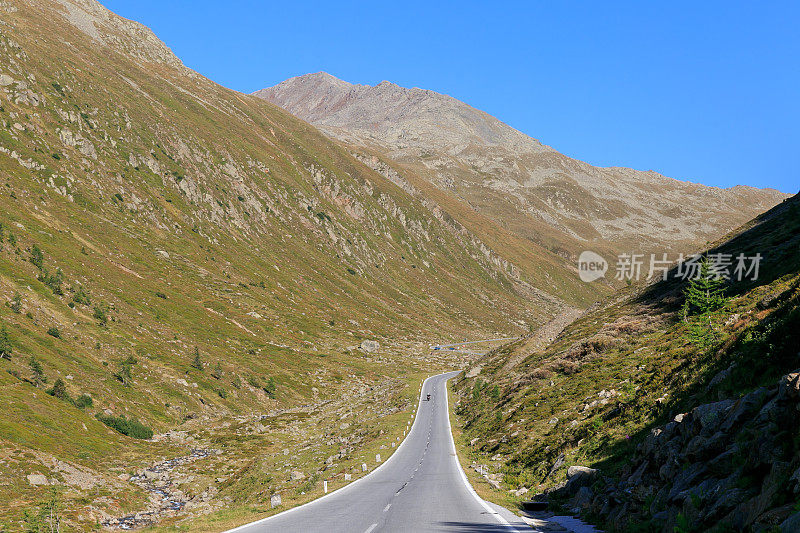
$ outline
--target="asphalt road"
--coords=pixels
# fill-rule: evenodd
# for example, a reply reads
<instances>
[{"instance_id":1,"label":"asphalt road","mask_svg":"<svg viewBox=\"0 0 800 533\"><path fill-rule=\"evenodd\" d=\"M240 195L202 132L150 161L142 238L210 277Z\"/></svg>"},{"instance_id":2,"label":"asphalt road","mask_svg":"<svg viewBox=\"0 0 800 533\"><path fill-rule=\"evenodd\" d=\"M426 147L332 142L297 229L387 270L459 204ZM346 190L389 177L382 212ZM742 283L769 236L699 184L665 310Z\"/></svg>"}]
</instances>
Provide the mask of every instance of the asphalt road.
<instances>
[{"instance_id":1,"label":"asphalt road","mask_svg":"<svg viewBox=\"0 0 800 533\"><path fill-rule=\"evenodd\" d=\"M315 533L442 532L460 533L477 532L530 532L531 528L504 508L485 502L471 488L458 462L451 432L448 415L446 381L458 373L454 372L428 378L423 385L418 412L409 434L393 455L367 476L310 503L235 529L236 533L293 532ZM421 401L429 392L431 401Z\"/></svg>"}]
</instances>

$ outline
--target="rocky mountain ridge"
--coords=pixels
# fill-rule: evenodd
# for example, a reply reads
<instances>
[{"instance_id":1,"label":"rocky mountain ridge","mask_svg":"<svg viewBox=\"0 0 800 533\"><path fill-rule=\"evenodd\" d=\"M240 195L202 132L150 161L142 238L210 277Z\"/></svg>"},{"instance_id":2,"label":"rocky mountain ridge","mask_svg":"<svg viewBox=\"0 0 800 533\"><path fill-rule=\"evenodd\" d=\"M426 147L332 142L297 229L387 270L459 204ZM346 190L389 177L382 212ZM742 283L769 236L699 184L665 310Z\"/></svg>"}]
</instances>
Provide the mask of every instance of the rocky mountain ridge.
<instances>
[{"instance_id":1,"label":"rocky mountain ridge","mask_svg":"<svg viewBox=\"0 0 800 533\"><path fill-rule=\"evenodd\" d=\"M464 215L454 217L461 221L472 212L479 213L498 226L497 230L574 260L581 250L593 247L614 254L624 252L686 251L733 229L786 197L778 191L741 186L723 189L675 180L651 171L644 172L619 167L600 168L568 157L490 116L451 97L428 90L403 88L386 81L374 86L349 84L324 72L295 77L253 94L279 105L347 145L353 151L360 151L396 165L399 173L427 183L439 193L467 207ZM498 245L494 252L504 257L508 252ZM484 234L476 228L476 236L483 240Z\"/></svg>"}]
</instances>

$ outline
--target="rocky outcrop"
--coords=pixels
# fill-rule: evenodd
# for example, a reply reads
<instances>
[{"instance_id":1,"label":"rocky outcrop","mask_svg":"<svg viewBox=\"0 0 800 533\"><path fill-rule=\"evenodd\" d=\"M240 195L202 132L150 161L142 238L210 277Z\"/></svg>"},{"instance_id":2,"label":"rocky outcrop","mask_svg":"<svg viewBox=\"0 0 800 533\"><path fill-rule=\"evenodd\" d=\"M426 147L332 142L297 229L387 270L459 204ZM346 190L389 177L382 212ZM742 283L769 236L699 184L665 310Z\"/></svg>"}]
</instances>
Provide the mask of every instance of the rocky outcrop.
<instances>
[{"instance_id":1,"label":"rocky outcrop","mask_svg":"<svg viewBox=\"0 0 800 533\"><path fill-rule=\"evenodd\" d=\"M550 497L567 497L574 510L586 510L605 519L609 530L623 530L629 522L651 522L653 531L671 532L685 524L693 524L702 531L717 525L735 531L800 531L800 518L796 506L800 492L800 432L796 423L800 406L800 371L785 375L773 389L759 388L737 399L728 399L697 406L688 413L678 415L669 423L653 430L638 448L633 460L618 481L600 479L589 484L579 469L569 473L567 483L549 493Z\"/></svg>"}]
</instances>

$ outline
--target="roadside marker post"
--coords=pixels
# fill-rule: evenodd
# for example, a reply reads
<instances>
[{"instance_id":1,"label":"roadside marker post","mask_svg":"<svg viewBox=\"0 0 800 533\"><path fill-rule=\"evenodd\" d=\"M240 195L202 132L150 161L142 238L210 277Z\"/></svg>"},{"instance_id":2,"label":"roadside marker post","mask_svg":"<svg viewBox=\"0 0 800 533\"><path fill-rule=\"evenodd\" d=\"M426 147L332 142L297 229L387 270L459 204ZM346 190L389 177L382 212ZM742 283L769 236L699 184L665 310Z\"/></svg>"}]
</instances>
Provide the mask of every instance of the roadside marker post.
<instances>
[{"instance_id":1,"label":"roadside marker post","mask_svg":"<svg viewBox=\"0 0 800 533\"><path fill-rule=\"evenodd\" d=\"M381 461L381 456L380 454L376 454L375 459L376 463L380 463Z\"/></svg>"},{"instance_id":2,"label":"roadside marker post","mask_svg":"<svg viewBox=\"0 0 800 533\"><path fill-rule=\"evenodd\" d=\"M327 495L328 489L328 483L326 479L324 482L323 480L323 487L324 493L326 493Z\"/></svg>"}]
</instances>

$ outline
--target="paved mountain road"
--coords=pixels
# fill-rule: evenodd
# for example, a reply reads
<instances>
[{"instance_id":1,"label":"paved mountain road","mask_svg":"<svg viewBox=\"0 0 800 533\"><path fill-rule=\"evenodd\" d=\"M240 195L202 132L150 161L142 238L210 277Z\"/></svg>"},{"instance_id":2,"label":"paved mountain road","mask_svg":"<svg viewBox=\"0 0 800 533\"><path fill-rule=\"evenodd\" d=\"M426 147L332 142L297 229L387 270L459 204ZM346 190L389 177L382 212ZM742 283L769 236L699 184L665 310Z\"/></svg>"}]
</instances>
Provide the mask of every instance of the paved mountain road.
<instances>
[{"instance_id":1,"label":"paved mountain road","mask_svg":"<svg viewBox=\"0 0 800 533\"><path fill-rule=\"evenodd\" d=\"M456 456L448 415L446 381L458 374L453 372L428 378L423 384L418 411L408 436L388 460L365 477L310 503L235 529L237 533L299 532L314 533L445 532L455 533L488 532L528 532L532 529L509 511L480 499L468 483ZM422 401L426 394L431 394L431 401Z\"/></svg>"}]
</instances>

